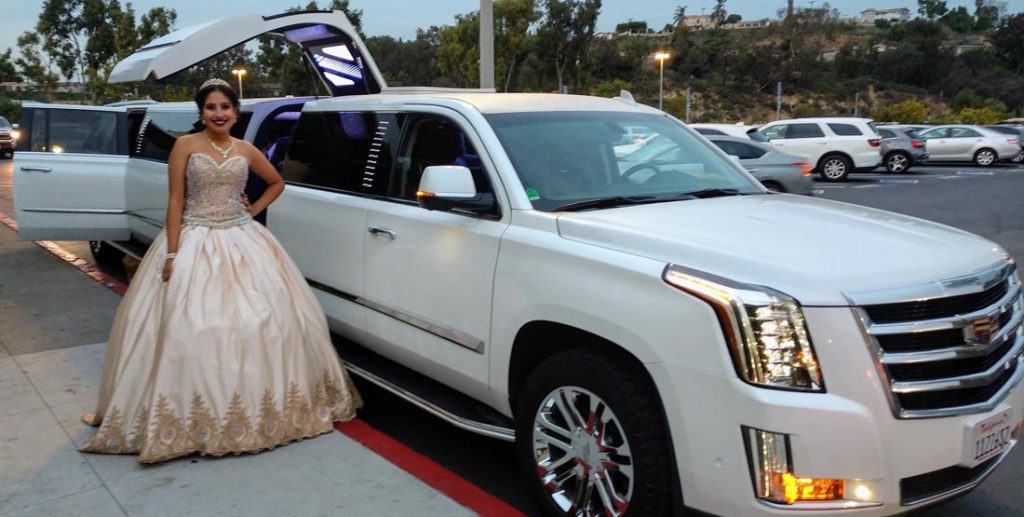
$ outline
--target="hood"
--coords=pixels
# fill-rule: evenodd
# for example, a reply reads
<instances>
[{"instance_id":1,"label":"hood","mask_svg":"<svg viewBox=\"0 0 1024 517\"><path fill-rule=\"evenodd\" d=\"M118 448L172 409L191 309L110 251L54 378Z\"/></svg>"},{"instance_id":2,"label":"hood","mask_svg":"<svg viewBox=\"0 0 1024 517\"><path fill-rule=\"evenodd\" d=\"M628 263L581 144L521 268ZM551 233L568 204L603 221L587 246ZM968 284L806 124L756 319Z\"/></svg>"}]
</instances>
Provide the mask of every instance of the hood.
<instances>
[{"instance_id":1,"label":"hood","mask_svg":"<svg viewBox=\"0 0 1024 517\"><path fill-rule=\"evenodd\" d=\"M923 284L971 273L1009 258L997 244L962 230L916 218L845 203L788 195L758 195L701 199L563 214L558 217L558 230L564 238L676 264L745 283L770 287L788 294L807 306L849 306L844 294Z\"/></svg>"}]
</instances>

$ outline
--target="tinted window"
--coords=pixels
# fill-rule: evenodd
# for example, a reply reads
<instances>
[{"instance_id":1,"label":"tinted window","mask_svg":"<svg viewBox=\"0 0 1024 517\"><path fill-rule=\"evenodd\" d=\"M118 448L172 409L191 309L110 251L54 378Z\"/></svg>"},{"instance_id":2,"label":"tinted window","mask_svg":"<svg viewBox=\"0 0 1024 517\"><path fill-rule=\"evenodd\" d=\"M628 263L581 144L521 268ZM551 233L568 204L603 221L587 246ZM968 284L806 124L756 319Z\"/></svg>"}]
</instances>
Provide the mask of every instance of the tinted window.
<instances>
[{"instance_id":1,"label":"tinted window","mask_svg":"<svg viewBox=\"0 0 1024 517\"><path fill-rule=\"evenodd\" d=\"M725 152L730 155L736 156L741 159L755 159L761 157L766 151L752 145L726 140L711 140L715 145L719 147Z\"/></svg>"},{"instance_id":2,"label":"tinted window","mask_svg":"<svg viewBox=\"0 0 1024 517\"><path fill-rule=\"evenodd\" d=\"M1003 134L1014 135L1018 135L1019 131L1017 128L1008 126L984 126L987 128Z\"/></svg>"},{"instance_id":3,"label":"tinted window","mask_svg":"<svg viewBox=\"0 0 1024 517\"><path fill-rule=\"evenodd\" d=\"M381 195L386 192L388 175L392 167L396 144L401 130L399 116L392 114L377 114L369 112L309 112L301 116L282 168L282 175L287 182L299 185L364 194Z\"/></svg>"},{"instance_id":4,"label":"tinted window","mask_svg":"<svg viewBox=\"0 0 1024 517\"><path fill-rule=\"evenodd\" d=\"M156 112L148 111L142 122L133 156L157 161L166 162L177 137L189 133L198 119L197 112Z\"/></svg>"},{"instance_id":5,"label":"tinted window","mask_svg":"<svg viewBox=\"0 0 1024 517\"><path fill-rule=\"evenodd\" d=\"M864 134L855 126L850 124L830 123L828 125L832 132L839 136L857 136Z\"/></svg>"},{"instance_id":6,"label":"tinted window","mask_svg":"<svg viewBox=\"0 0 1024 517\"><path fill-rule=\"evenodd\" d=\"M880 136L885 139L889 139L896 138L897 135L892 131L885 129L878 129L877 131Z\"/></svg>"},{"instance_id":7,"label":"tinted window","mask_svg":"<svg viewBox=\"0 0 1024 517\"><path fill-rule=\"evenodd\" d=\"M111 112L70 109L34 109L32 114L29 151L84 154L117 154L117 113Z\"/></svg>"},{"instance_id":8,"label":"tinted window","mask_svg":"<svg viewBox=\"0 0 1024 517\"><path fill-rule=\"evenodd\" d=\"M972 129L968 128L962 128L959 127L955 128L950 128L950 137L954 138L958 138L981 137L980 133Z\"/></svg>"},{"instance_id":9,"label":"tinted window","mask_svg":"<svg viewBox=\"0 0 1024 517\"><path fill-rule=\"evenodd\" d=\"M405 200L414 201L423 172L427 167L437 165L461 165L471 170L477 193L493 193L478 153L459 126L453 122L437 116L417 115L410 117L407 124L406 137L402 145L402 150L394 168L389 182L387 196Z\"/></svg>"},{"instance_id":10,"label":"tinted window","mask_svg":"<svg viewBox=\"0 0 1024 517\"><path fill-rule=\"evenodd\" d=\"M824 137L825 136L818 124L814 123L797 123L795 124L790 124L789 129L785 138L791 139L812 138Z\"/></svg>"},{"instance_id":11,"label":"tinted window","mask_svg":"<svg viewBox=\"0 0 1024 517\"><path fill-rule=\"evenodd\" d=\"M912 139L919 140L923 138L919 133L913 130L905 130L904 133L907 136Z\"/></svg>"},{"instance_id":12,"label":"tinted window","mask_svg":"<svg viewBox=\"0 0 1024 517\"><path fill-rule=\"evenodd\" d=\"M698 133L704 135L709 135L726 136L726 133L719 130L701 127L694 127L693 129Z\"/></svg>"},{"instance_id":13,"label":"tinted window","mask_svg":"<svg viewBox=\"0 0 1024 517\"><path fill-rule=\"evenodd\" d=\"M748 130L747 135L750 139L759 142L767 142L768 140L763 134L755 130Z\"/></svg>"},{"instance_id":14,"label":"tinted window","mask_svg":"<svg viewBox=\"0 0 1024 517\"><path fill-rule=\"evenodd\" d=\"M766 139L782 139L786 138L787 130L789 126L786 124L780 124L773 126L769 127L760 131L762 135L766 137Z\"/></svg>"},{"instance_id":15,"label":"tinted window","mask_svg":"<svg viewBox=\"0 0 1024 517\"><path fill-rule=\"evenodd\" d=\"M920 134L922 138L928 139L945 138L949 130L944 128L939 128L926 131Z\"/></svg>"}]
</instances>

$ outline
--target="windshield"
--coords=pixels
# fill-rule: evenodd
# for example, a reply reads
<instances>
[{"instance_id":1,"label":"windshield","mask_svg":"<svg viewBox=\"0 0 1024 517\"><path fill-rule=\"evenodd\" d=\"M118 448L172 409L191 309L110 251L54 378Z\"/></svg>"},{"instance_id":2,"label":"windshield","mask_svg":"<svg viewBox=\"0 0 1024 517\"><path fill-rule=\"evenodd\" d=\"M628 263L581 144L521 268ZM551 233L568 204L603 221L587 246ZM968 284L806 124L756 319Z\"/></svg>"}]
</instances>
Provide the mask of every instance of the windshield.
<instances>
[{"instance_id":1,"label":"windshield","mask_svg":"<svg viewBox=\"0 0 1024 517\"><path fill-rule=\"evenodd\" d=\"M745 175L738 167L681 125L665 115L621 112L545 112L530 113L492 114L487 117L512 162L534 208L546 211L556 211L580 202L614 198L627 201L652 202L685 199L686 194L711 190L734 194L764 193L757 182Z\"/></svg>"},{"instance_id":2,"label":"windshield","mask_svg":"<svg viewBox=\"0 0 1024 517\"><path fill-rule=\"evenodd\" d=\"M11 125L7 119L1 116L0 117L0 127L4 128L8 128L12 126Z\"/></svg>"}]
</instances>

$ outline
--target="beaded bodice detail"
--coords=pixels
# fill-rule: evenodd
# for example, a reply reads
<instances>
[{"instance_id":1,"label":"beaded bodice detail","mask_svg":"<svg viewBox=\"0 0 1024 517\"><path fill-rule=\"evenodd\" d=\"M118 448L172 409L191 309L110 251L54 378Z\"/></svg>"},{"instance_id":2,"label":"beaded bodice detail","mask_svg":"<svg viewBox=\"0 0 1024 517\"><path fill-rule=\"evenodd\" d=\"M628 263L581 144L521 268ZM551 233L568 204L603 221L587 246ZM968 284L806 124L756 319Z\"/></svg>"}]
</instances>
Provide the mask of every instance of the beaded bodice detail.
<instances>
[{"instance_id":1,"label":"beaded bodice detail","mask_svg":"<svg viewBox=\"0 0 1024 517\"><path fill-rule=\"evenodd\" d=\"M253 220L241 200L241 196L248 178L248 162L243 156L235 155L218 164L212 157L203 153L192 153L189 158L186 169L186 191L183 223L187 225L196 225L221 228L246 224Z\"/></svg>"}]
</instances>

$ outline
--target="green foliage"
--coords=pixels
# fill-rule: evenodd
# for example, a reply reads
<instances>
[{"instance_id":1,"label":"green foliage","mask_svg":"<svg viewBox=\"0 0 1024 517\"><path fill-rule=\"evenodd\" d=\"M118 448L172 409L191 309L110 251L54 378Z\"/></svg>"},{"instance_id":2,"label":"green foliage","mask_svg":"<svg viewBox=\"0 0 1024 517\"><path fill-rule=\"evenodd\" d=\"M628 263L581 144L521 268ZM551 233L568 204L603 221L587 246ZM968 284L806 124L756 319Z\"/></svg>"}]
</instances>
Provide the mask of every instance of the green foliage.
<instances>
[{"instance_id":1,"label":"green foliage","mask_svg":"<svg viewBox=\"0 0 1024 517\"><path fill-rule=\"evenodd\" d=\"M649 30L647 22L643 21L635 21L631 20L627 22L617 24L615 30L616 33L641 33L639 34L647 33Z\"/></svg>"},{"instance_id":2,"label":"green foliage","mask_svg":"<svg viewBox=\"0 0 1024 517\"><path fill-rule=\"evenodd\" d=\"M684 95L676 96L664 98L663 105L664 111L672 115L681 120L685 121L686 113L686 99Z\"/></svg>"},{"instance_id":3,"label":"green foliage","mask_svg":"<svg viewBox=\"0 0 1024 517\"><path fill-rule=\"evenodd\" d=\"M956 123L985 125L988 124L994 124L1008 117L1006 112L1002 111L998 111L989 107L985 107L973 108L969 107L958 111L953 117Z\"/></svg>"},{"instance_id":4,"label":"green foliage","mask_svg":"<svg viewBox=\"0 0 1024 517\"><path fill-rule=\"evenodd\" d=\"M4 96L0 96L0 115L12 123L17 123L20 115L20 103Z\"/></svg>"},{"instance_id":5,"label":"green foliage","mask_svg":"<svg viewBox=\"0 0 1024 517\"><path fill-rule=\"evenodd\" d=\"M955 113L967 108L981 107L983 103L982 99L977 95L973 89L967 88L961 90L956 94L951 103L951 108Z\"/></svg>"},{"instance_id":6,"label":"green foliage","mask_svg":"<svg viewBox=\"0 0 1024 517\"><path fill-rule=\"evenodd\" d=\"M538 42L538 54L545 57L555 72L558 88L566 84L568 79L573 78L577 84L582 83L583 79L578 68L569 66L579 63L584 67L589 66L587 62L590 44L593 38L596 20L601 8L601 0L544 0L544 15L537 30Z\"/></svg>"},{"instance_id":7,"label":"green foliage","mask_svg":"<svg viewBox=\"0 0 1024 517\"><path fill-rule=\"evenodd\" d=\"M823 116L824 112L820 106L813 104L807 104L803 103L795 106L792 113L794 118L802 118Z\"/></svg>"},{"instance_id":8,"label":"green foliage","mask_svg":"<svg viewBox=\"0 0 1024 517\"><path fill-rule=\"evenodd\" d=\"M620 91L625 90L629 91L633 87L631 83L618 79L601 83L595 86L594 95L601 97L617 97L620 93Z\"/></svg>"},{"instance_id":9,"label":"green foliage","mask_svg":"<svg viewBox=\"0 0 1024 517\"><path fill-rule=\"evenodd\" d=\"M919 124L924 123L927 117L927 108L923 103L915 100L908 100L898 103L876 107L871 113L872 118L877 121L891 122L895 122L907 124Z\"/></svg>"},{"instance_id":10,"label":"green foliage","mask_svg":"<svg viewBox=\"0 0 1024 517\"><path fill-rule=\"evenodd\" d=\"M734 24L738 23L742 21L742 16L738 14L730 14L725 18L724 23L727 24Z\"/></svg>"},{"instance_id":11,"label":"green foliage","mask_svg":"<svg viewBox=\"0 0 1024 517\"><path fill-rule=\"evenodd\" d=\"M967 33L974 29L975 21L974 17L969 13L965 7L960 6L948 12L948 13L941 18L942 23L957 33Z\"/></svg>"},{"instance_id":12,"label":"green foliage","mask_svg":"<svg viewBox=\"0 0 1024 517\"><path fill-rule=\"evenodd\" d=\"M947 4L945 0L918 0L918 13L922 16L931 20L940 18L948 12Z\"/></svg>"},{"instance_id":13,"label":"green foliage","mask_svg":"<svg viewBox=\"0 0 1024 517\"><path fill-rule=\"evenodd\" d=\"M1002 18L992 38L995 49L996 55L1019 74L1024 72L1024 12Z\"/></svg>"},{"instance_id":14,"label":"green foliage","mask_svg":"<svg viewBox=\"0 0 1024 517\"><path fill-rule=\"evenodd\" d=\"M0 82L20 82L22 78L18 75L14 60L12 58L12 51L9 47L5 52L0 53Z\"/></svg>"}]
</instances>

